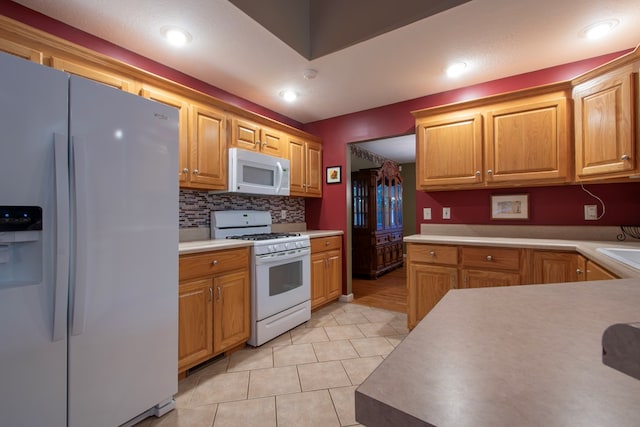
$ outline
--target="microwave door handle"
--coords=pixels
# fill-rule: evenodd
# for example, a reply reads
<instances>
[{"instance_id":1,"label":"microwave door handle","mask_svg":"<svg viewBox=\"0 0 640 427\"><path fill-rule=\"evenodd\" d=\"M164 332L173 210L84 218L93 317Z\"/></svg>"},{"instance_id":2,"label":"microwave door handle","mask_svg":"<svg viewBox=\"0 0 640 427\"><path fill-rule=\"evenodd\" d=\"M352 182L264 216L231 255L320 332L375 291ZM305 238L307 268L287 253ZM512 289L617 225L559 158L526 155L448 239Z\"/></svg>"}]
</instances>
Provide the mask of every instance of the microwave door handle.
<instances>
[{"instance_id":1,"label":"microwave door handle","mask_svg":"<svg viewBox=\"0 0 640 427\"><path fill-rule=\"evenodd\" d=\"M283 168L280 162L276 162L276 163L278 174L278 178L276 188L276 193L280 193L281 188L283 179Z\"/></svg>"}]
</instances>

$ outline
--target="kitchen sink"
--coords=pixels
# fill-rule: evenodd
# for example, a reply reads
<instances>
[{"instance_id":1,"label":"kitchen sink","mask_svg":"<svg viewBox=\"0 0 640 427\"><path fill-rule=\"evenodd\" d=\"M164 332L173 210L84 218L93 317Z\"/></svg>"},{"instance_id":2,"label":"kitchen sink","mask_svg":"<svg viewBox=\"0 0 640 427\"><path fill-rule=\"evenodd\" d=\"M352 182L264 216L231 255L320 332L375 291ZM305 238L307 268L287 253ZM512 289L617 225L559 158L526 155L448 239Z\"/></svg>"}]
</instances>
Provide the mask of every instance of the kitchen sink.
<instances>
[{"instance_id":1,"label":"kitchen sink","mask_svg":"<svg viewBox=\"0 0 640 427\"><path fill-rule=\"evenodd\" d=\"M597 248L597 251L602 253L627 265L636 269L640 270L640 248L637 249L633 248Z\"/></svg>"}]
</instances>

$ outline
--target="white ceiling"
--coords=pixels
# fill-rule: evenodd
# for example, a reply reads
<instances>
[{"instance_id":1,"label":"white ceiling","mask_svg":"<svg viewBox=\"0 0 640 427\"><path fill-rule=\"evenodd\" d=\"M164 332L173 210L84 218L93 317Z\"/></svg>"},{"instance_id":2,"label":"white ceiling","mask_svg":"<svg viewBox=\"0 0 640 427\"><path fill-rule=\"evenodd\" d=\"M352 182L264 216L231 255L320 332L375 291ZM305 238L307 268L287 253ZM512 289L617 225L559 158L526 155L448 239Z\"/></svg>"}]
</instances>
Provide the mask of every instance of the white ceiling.
<instances>
[{"instance_id":1,"label":"white ceiling","mask_svg":"<svg viewBox=\"0 0 640 427\"><path fill-rule=\"evenodd\" d=\"M406 135L381 139L357 143L358 147L383 157L394 161L400 164L413 163L415 162L415 135L411 134L412 135Z\"/></svg>"},{"instance_id":2,"label":"white ceiling","mask_svg":"<svg viewBox=\"0 0 640 427\"><path fill-rule=\"evenodd\" d=\"M638 0L547 0L525 1L503 0L475 0L314 60L306 59L226 0L17 0L18 3L116 44L303 123L319 120L496 79L634 47L640 42L640 5ZM604 18L616 18L620 22L611 35L603 40L591 41L579 36L580 30L593 22ZM161 36L160 27L174 25L187 29L193 37L192 42L182 49L168 47ZM465 61L470 65L468 74L453 80L446 78L443 71L451 61ZM292 88L301 94L295 103L287 104L278 95L284 88ZM316 79L304 79L303 74L309 67L318 71ZM363 9L360 19L368 19Z\"/></svg>"}]
</instances>

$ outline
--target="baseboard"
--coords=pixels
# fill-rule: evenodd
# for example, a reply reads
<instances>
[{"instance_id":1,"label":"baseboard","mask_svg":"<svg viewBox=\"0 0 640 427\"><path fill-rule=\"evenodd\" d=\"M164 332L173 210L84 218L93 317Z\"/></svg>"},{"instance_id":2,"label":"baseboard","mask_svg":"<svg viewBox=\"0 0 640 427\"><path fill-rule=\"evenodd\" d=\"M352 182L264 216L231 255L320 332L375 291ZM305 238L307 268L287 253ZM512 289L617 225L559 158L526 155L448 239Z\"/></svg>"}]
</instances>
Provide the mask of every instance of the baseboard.
<instances>
[{"instance_id":1,"label":"baseboard","mask_svg":"<svg viewBox=\"0 0 640 427\"><path fill-rule=\"evenodd\" d=\"M342 302L346 302L348 303L353 301L354 297L353 293L351 293L347 295L342 295L339 297L339 301Z\"/></svg>"}]
</instances>

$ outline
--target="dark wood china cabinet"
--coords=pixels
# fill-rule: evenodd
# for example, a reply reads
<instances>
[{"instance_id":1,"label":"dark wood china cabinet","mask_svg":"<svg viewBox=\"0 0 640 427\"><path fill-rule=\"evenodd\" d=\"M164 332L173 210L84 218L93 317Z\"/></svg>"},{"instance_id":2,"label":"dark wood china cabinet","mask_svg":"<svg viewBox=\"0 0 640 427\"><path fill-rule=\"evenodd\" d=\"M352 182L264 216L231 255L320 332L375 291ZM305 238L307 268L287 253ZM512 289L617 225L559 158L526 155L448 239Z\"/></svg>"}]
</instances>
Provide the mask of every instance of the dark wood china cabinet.
<instances>
[{"instance_id":1,"label":"dark wood china cabinet","mask_svg":"<svg viewBox=\"0 0 640 427\"><path fill-rule=\"evenodd\" d=\"M353 275L374 279L383 274L398 267L403 265L402 198L402 180L397 163L387 160L380 168L364 169L352 173L352 203L353 207L352 230L352 240L353 244L352 257Z\"/></svg>"}]
</instances>

